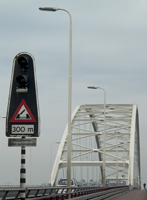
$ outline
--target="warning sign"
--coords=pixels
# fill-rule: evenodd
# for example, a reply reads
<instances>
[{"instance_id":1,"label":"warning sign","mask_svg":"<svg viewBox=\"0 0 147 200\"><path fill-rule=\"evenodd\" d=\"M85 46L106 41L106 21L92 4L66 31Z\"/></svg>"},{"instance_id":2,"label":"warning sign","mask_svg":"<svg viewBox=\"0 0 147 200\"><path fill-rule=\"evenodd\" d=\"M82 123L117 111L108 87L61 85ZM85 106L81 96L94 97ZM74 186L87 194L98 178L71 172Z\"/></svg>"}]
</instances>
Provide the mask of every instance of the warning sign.
<instances>
[{"instance_id":1,"label":"warning sign","mask_svg":"<svg viewBox=\"0 0 147 200\"><path fill-rule=\"evenodd\" d=\"M18 107L15 112L10 121L10 123L23 123L21 122L27 123L25 122L29 123L36 122L36 121L32 113L29 108L24 99L23 99Z\"/></svg>"}]
</instances>

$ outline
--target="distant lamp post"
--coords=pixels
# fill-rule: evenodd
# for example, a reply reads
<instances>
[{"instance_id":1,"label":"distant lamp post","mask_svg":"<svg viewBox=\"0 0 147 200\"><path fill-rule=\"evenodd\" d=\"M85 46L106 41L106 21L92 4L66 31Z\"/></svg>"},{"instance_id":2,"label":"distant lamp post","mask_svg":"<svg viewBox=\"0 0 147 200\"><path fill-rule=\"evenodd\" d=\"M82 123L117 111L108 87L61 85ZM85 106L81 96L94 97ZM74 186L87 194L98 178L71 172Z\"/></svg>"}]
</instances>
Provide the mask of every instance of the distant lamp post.
<instances>
[{"instance_id":1,"label":"distant lamp post","mask_svg":"<svg viewBox=\"0 0 147 200\"><path fill-rule=\"evenodd\" d=\"M60 10L64 11L68 13L70 19L69 36L69 68L68 85L68 127L67 144L67 187L71 187L71 106L72 100L71 102L72 92L72 19L71 14L67 10L62 8L46 7L40 7L39 9L43 11L56 11ZM70 194L70 190L69 188L69 192Z\"/></svg>"},{"instance_id":2,"label":"distant lamp post","mask_svg":"<svg viewBox=\"0 0 147 200\"><path fill-rule=\"evenodd\" d=\"M106 145L106 94L105 90L101 87L99 87L89 86L88 89L102 89L104 93L104 127L103 142L103 149L104 147L103 154L103 185L105 188L106 174L106 149L105 151Z\"/></svg>"}]
</instances>

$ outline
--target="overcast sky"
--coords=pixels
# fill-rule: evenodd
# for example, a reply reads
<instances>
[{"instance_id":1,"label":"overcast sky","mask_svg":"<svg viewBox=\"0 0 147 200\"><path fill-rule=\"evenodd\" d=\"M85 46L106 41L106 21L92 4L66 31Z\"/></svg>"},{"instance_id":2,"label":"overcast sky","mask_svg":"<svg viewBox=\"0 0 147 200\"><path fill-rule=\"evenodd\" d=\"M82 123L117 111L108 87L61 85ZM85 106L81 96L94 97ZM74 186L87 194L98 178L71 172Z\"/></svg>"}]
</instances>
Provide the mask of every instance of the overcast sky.
<instances>
[{"instance_id":1,"label":"overcast sky","mask_svg":"<svg viewBox=\"0 0 147 200\"><path fill-rule=\"evenodd\" d=\"M146 91L147 79L147 24L147 0L141 0L47 0L0 0L0 25L1 29L0 34L1 41L0 46L0 115L2 117L6 116L9 89L13 59L20 52L25 51L30 53L35 57L38 88L41 119L41 134L37 141L37 147L32 147L31 166L31 180L32 184L40 184L43 182L48 182L50 175L50 151L51 143L56 142L61 140L67 121L67 98L68 70L69 36L69 19L68 14L62 11L54 12L44 12L37 9L40 7L59 7L67 9L72 14L72 46L72 112L77 105L88 104L99 104L103 103L103 91L89 91L86 87L90 85L103 87L106 92L106 102L113 104L137 104L139 110L140 132L141 158L141 173L142 181L147 183L147 161L146 157L147 147L146 117L147 105L147 95ZM20 156L20 147L8 147L8 139L5 135L5 119L1 118L0 123L0 184L19 184ZM30 149L28 146L27 151L27 184L29 184L30 178ZM53 144L53 156L54 158L58 144Z\"/></svg>"}]
</instances>

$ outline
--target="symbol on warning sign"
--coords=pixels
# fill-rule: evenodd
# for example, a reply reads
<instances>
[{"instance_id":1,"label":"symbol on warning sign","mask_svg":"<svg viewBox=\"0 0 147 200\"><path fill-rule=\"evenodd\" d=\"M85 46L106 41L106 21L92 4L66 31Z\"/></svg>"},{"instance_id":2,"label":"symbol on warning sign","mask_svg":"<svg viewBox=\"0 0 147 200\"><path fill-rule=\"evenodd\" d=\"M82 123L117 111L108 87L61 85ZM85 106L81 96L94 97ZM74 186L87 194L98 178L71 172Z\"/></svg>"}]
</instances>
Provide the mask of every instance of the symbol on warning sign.
<instances>
[{"instance_id":1,"label":"symbol on warning sign","mask_svg":"<svg viewBox=\"0 0 147 200\"><path fill-rule=\"evenodd\" d=\"M10 121L10 123L18 123L27 122L29 123L36 122L36 121L32 113L29 108L24 99L23 99L16 110Z\"/></svg>"}]
</instances>

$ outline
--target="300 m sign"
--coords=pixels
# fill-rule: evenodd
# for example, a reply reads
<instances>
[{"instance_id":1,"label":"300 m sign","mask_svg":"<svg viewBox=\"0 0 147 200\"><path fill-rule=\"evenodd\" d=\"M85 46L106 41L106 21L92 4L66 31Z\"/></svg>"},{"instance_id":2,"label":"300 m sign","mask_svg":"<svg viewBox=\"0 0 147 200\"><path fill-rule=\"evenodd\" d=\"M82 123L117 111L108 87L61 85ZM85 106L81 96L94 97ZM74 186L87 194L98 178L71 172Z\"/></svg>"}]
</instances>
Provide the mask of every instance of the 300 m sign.
<instances>
[{"instance_id":1,"label":"300 m sign","mask_svg":"<svg viewBox=\"0 0 147 200\"><path fill-rule=\"evenodd\" d=\"M22 125L18 124L14 125L13 123L11 130L12 132L10 133L15 134L19 134L17 133L22 134L33 134L34 132L34 125Z\"/></svg>"}]
</instances>

